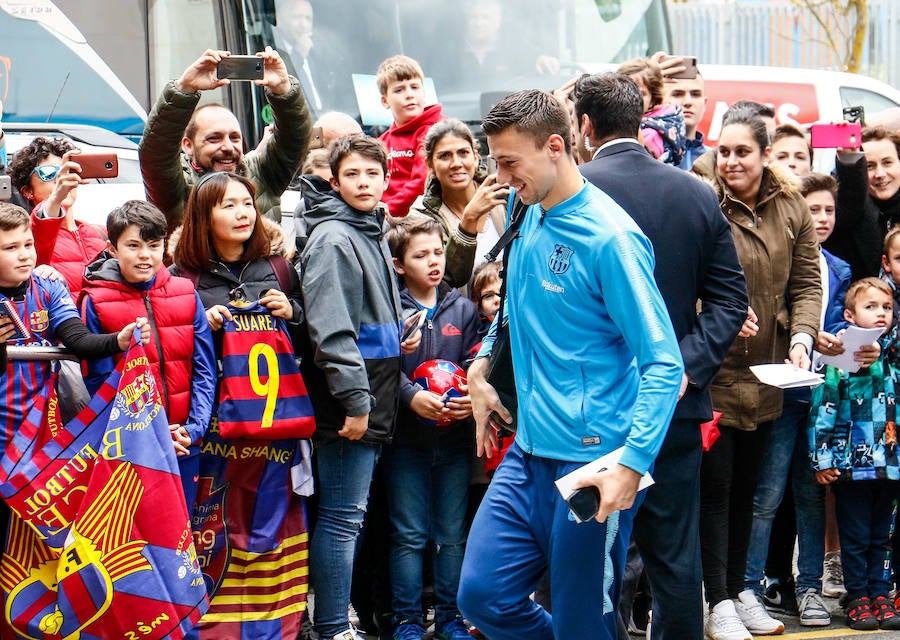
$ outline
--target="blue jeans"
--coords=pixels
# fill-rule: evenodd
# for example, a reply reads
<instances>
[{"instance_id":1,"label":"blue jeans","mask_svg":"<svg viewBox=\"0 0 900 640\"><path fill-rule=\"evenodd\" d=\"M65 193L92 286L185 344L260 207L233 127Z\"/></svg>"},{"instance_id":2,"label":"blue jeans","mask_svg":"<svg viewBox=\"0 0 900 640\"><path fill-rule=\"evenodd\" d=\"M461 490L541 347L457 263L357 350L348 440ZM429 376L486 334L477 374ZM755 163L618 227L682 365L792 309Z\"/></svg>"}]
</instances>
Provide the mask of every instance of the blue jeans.
<instances>
[{"instance_id":1,"label":"blue jeans","mask_svg":"<svg viewBox=\"0 0 900 640\"><path fill-rule=\"evenodd\" d=\"M466 442L442 448L426 449L399 446L387 447L383 463L386 475L389 516L391 527L390 569L394 622L408 621L422 624L421 594L423 586L423 557L430 537L435 546L433 565L436 628L440 629L442 625L459 614L456 599L466 539L465 518L473 452L470 444Z\"/></svg>"},{"instance_id":2,"label":"blue jeans","mask_svg":"<svg viewBox=\"0 0 900 640\"><path fill-rule=\"evenodd\" d=\"M822 565L824 554L824 487L816 482L808 458L807 425L809 410L809 390L786 390L782 415L774 421L764 444L757 486L753 501L753 515L745 575L746 588L761 594L763 590L761 583L767 558L772 525L789 479L792 484L796 512L798 539L798 575L795 588L799 594L811 588L821 593Z\"/></svg>"},{"instance_id":3,"label":"blue jeans","mask_svg":"<svg viewBox=\"0 0 900 640\"><path fill-rule=\"evenodd\" d=\"M317 445L315 450L318 473L318 486L319 504L318 517L310 545L310 580L315 593L314 617L317 630L321 638L330 638L349 628L348 610L355 546L365 515L373 472L380 450L380 446L340 438L336 441Z\"/></svg>"},{"instance_id":4,"label":"blue jeans","mask_svg":"<svg viewBox=\"0 0 900 640\"><path fill-rule=\"evenodd\" d=\"M613 513L603 525L594 521L577 524L554 485L554 480L583 465L531 456L512 444L491 482L471 527L461 574L458 602L463 615L492 640L553 640L557 638L591 638L595 640L615 640L617 636L617 606L633 519L643 497L640 492L632 509ZM529 597L549 566L553 616Z\"/></svg>"},{"instance_id":5,"label":"blue jeans","mask_svg":"<svg viewBox=\"0 0 900 640\"><path fill-rule=\"evenodd\" d=\"M897 485L896 481L880 480L850 481L834 483L835 507L841 550L841 562L847 602L866 595L872 598L882 595L887 596L890 589L889 569L890 533L894 497Z\"/></svg>"}]
</instances>

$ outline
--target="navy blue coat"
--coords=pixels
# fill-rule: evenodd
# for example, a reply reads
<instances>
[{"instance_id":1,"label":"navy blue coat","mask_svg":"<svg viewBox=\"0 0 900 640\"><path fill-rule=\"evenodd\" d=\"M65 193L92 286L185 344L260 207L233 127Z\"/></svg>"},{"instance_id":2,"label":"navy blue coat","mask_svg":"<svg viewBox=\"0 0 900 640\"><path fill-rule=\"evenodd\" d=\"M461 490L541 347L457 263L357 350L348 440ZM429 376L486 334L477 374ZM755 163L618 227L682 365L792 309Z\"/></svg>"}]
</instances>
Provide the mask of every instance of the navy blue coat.
<instances>
[{"instance_id":1,"label":"navy blue coat","mask_svg":"<svg viewBox=\"0 0 900 640\"><path fill-rule=\"evenodd\" d=\"M686 372L691 383L676 407L674 419L710 420L712 411L708 388L747 315L748 299L745 281L735 248L731 230L712 188L694 176L655 160L635 140L606 147L591 161L579 167L585 178L608 194L631 216L651 242L656 259L654 276L667 308L679 345ZM702 311L697 313L699 299Z\"/></svg>"},{"instance_id":2,"label":"navy blue coat","mask_svg":"<svg viewBox=\"0 0 900 640\"><path fill-rule=\"evenodd\" d=\"M410 374L423 362L434 359L448 360L466 368L471 349L481 340L478 331L480 322L474 303L460 295L458 290L441 283L434 316L422 326L422 340L416 351L401 357L404 378L401 384L400 394L401 408L393 440L393 444L421 448L430 448L455 442L469 441L474 444L474 424L471 418L440 427L428 425L409 409L413 396L422 389L409 380ZM401 300L404 310L418 310L418 306L405 288L401 293Z\"/></svg>"}]
</instances>

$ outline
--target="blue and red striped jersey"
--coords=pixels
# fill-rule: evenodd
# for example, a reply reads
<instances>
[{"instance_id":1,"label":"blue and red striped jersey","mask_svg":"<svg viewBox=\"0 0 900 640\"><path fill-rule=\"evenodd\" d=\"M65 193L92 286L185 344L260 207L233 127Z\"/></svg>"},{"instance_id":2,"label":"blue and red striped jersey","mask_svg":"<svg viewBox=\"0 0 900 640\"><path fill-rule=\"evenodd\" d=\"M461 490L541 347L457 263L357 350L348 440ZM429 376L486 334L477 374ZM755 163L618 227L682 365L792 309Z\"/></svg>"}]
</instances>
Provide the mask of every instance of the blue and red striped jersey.
<instances>
[{"instance_id":1,"label":"blue and red striped jersey","mask_svg":"<svg viewBox=\"0 0 900 640\"><path fill-rule=\"evenodd\" d=\"M310 437L315 429L313 408L297 363L285 320L274 316L258 302L246 306L229 306L233 319L224 323L222 350L222 377L219 394L218 420L219 430L223 437L242 437L268 439Z\"/></svg>"},{"instance_id":2,"label":"blue and red striped jersey","mask_svg":"<svg viewBox=\"0 0 900 640\"><path fill-rule=\"evenodd\" d=\"M59 344L55 331L61 323L71 318L80 318L77 309L64 282L59 282L33 276L24 296L10 299L19 315L31 334L27 340L11 341L7 344L55 346ZM30 410L35 398L49 381L52 371L52 363L48 361L32 361L10 360L0 379L3 391L4 402L0 409L0 422L3 426L3 449ZM0 293L0 298L7 298Z\"/></svg>"}]
</instances>

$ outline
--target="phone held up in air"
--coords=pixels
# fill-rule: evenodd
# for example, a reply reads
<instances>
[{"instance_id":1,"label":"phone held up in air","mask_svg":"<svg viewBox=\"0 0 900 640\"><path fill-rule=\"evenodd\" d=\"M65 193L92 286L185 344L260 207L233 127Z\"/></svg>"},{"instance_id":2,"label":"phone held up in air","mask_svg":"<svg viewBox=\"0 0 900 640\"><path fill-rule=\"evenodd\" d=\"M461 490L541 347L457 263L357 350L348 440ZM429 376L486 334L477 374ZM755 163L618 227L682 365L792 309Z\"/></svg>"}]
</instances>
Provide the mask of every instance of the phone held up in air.
<instances>
[{"instance_id":1,"label":"phone held up in air","mask_svg":"<svg viewBox=\"0 0 900 640\"><path fill-rule=\"evenodd\" d=\"M852 149L859 148L861 141L861 125L857 122L843 122L828 124L814 124L810 126L810 143L813 148L841 148Z\"/></svg>"},{"instance_id":2,"label":"phone held up in air","mask_svg":"<svg viewBox=\"0 0 900 640\"><path fill-rule=\"evenodd\" d=\"M263 58L253 55L231 55L222 59L217 66L217 78L242 81L250 81L262 79L264 74L264 62Z\"/></svg>"},{"instance_id":3,"label":"phone held up in air","mask_svg":"<svg viewBox=\"0 0 900 640\"><path fill-rule=\"evenodd\" d=\"M114 178L118 176L118 156L114 153L101 153L91 154L83 153L72 157L72 160L76 162L81 168L80 177L85 179L100 178Z\"/></svg>"},{"instance_id":4,"label":"phone held up in air","mask_svg":"<svg viewBox=\"0 0 900 640\"><path fill-rule=\"evenodd\" d=\"M7 201L11 199L12 195L11 177L7 175L0 175L0 201Z\"/></svg>"},{"instance_id":5,"label":"phone held up in air","mask_svg":"<svg viewBox=\"0 0 900 640\"><path fill-rule=\"evenodd\" d=\"M864 127L866 126L865 119L865 108L861 105L852 106L844 107L842 111L844 120L848 122L855 122Z\"/></svg>"},{"instance_id":6,"label":"phone held up in air","mask_svg":"<svg viewBox=\"0 0 900 640\"><path fill-rule=\"evenodd\" d=\"M673 79L695 79L698 75L697 58L693 56L681 56L685 70L669 76ZM673 57L680 57L678 56L670 56Z\"/></svg>"}]
</instances>

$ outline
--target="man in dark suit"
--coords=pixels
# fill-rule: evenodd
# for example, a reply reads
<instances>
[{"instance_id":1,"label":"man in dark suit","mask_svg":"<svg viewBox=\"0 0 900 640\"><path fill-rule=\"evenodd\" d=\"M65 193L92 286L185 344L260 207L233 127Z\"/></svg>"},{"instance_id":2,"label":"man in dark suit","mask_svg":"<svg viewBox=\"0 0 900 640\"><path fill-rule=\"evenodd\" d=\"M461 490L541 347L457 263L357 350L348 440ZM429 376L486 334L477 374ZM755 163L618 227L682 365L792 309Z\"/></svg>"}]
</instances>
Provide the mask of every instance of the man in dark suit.
<instances>
[{"instance_id":1,"label":"man in dark suit","mask_svg":"<svg viewBox=\"0 0 900 640\"><path fill-rule=\"evenodd\" d=\"M631 79L621 74L606 73L580 77L574 88L576 113L586 148L594 151L593 159L579 166L584 177L612 197L636 222L652 243L656 260L654 276L666 304L679 344L685 367L682 393L653 471L656 484L650 488L635 521L634 538L643 557L653 592L652 640L699 640L703 639L702 582L699 529L701 441L700 424L711 419L711 403L707 388L747 316L748 300L745 282L730 228L710 187L695 177L657 161L646 152L637 138L643 109L641 92Z\"/></svg>"}]
</instances>

